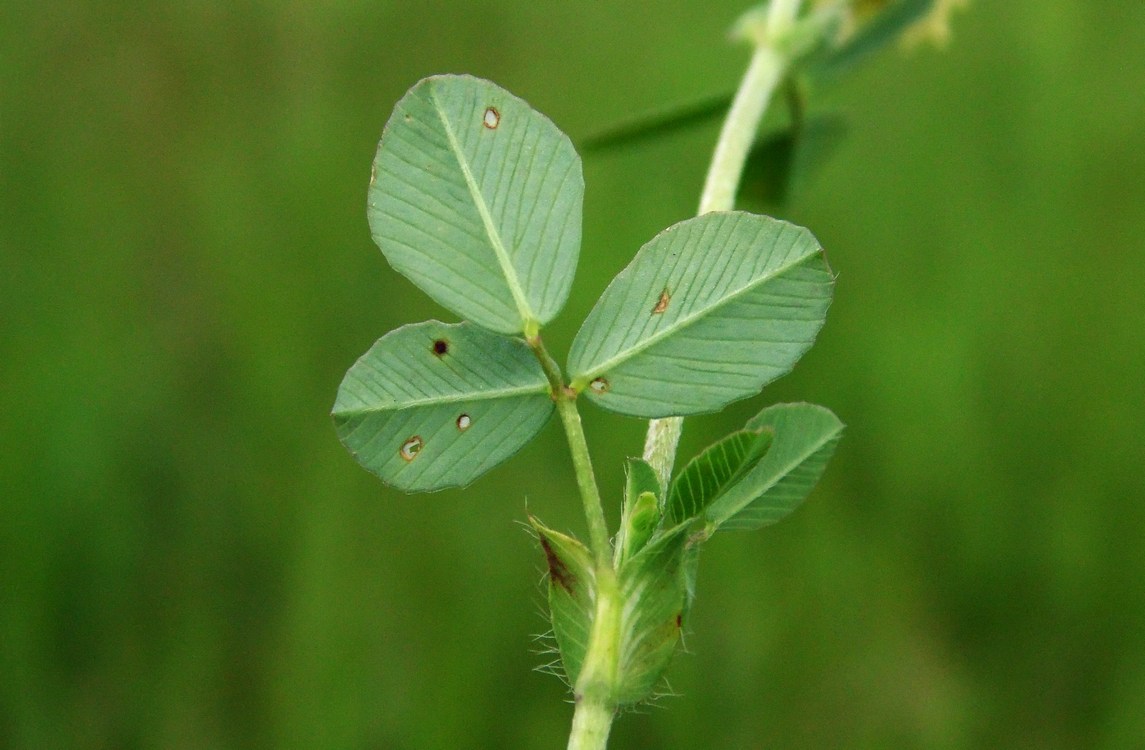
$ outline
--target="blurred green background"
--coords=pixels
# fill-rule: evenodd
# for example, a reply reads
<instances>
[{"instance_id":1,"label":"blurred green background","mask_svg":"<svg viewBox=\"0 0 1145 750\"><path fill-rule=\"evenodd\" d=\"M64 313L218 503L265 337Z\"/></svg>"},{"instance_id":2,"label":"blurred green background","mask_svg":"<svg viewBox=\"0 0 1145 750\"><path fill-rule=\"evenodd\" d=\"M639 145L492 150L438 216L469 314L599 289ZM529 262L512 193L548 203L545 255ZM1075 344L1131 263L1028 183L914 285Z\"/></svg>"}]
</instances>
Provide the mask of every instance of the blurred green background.
<instances>
[{"instance_id":1,"label":"blurred green background","mask_svg":"<svg viewBox=\"0 0 1145 750\"><path fill-rule=\"evenodd\" d=\"M559 428L465 491L402 497L359 468L336 440L328 413L343 372L379 335L406 322L450 317L387 266L367 234L364 196L376 140L395 100L424 74L471 71L515 91L578 139L631 114L734 89L748 54L724 39L744 2L296 1L6 2L0 4L0 746L7 748L563 748L571 711L563 683L531 669L543 663L542 558L521 523L531 511L559 530L584 528ZM792 375L723 414L688 420L685 457L775 400L810 400L831 406L850 426L825 479L801 512L767 532L722 536L706 549L687 646L669 671L674 697L618 720L614 748L1137 748L1145 746L1145 312L1145 5L1138 0L980 0L959 16L947 51L888 52L814 98L848 116L849 138L783 214L815 231L839 276L836 300L819 342ZM658 230L693 213L716 125L586 160L585 242L572 300L547 337L561 353L607 280ZM640 452L643 423L585 408L586 427L613 517L625 456Z\"/></svg>"}]
</instances>

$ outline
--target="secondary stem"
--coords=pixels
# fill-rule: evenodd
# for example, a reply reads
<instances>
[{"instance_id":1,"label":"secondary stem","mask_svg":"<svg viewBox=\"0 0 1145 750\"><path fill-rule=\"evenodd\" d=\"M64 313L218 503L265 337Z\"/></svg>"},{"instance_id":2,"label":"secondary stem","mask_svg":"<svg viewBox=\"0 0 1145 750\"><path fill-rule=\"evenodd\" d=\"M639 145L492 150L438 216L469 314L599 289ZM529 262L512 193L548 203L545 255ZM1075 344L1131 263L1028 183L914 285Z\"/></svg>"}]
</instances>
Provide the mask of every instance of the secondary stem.
<instances>
[{"instance_id":1,"label":"secondary stem","mask_svg":"<svg viewBox=\"0 0 1145 750\"><path fill-rule=\"evenodd\" d=\"M589 542L597 567L611 567L611 559L609 537L601 499L581 421L575 402L576 393L565 385L560 368L548 352L539 334L527 337L527 342L538 360L550 384L550 389L566 434L589 530Z\"/></svg>"},{"instance_id":2,"label":"secondary stem","mask_svg":"<svg viewBox=\"0 0 1145 750\"><path fill-rule=\"evenodd\" d=\"M557 398L557 407L568 441L578 485L582 499L589 531L589 540L598 572L606 567L611 572L611 556L608 529L581 422L574 398L570 396L562 396Z\"/></svg>"},{"instance_id":3,"label":"secondary stem","mask_svg":"<svg viewBox=\"0 0 1145 750\"><path fill-rule=\"evenodd\" d=\"M751 36L756 40L756 49L738 89L719 136L700 199L698 214L732 210L746 159L769 103L786 72L788 60L775 46L796 19L802 0L771 0L764 26ZM667 487L671 477L683 421L679 416L650 420L642 457L656 470L662 487Z\"/></svg>"}]
</instances>

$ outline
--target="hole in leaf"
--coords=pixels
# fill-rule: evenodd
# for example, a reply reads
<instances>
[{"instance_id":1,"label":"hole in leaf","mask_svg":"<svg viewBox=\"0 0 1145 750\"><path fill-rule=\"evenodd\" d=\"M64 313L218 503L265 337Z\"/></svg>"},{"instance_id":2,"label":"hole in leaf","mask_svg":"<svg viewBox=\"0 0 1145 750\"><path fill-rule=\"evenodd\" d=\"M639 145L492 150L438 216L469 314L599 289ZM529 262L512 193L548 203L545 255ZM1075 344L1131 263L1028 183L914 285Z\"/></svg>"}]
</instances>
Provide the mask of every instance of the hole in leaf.
<instances>
[{"instance_id":1,"label":"hole in leaf","mask_svg":"<svg viewBox=\"0 0 1145 750\"><path fill-rule=\"evenodd\" d=\"M483 125L488 129L496 129L499 125L501 116L498 110L494 107L490 106L485 110L483 118Z\"/></svg>"},{"instance_id":2,"label":"hole in leaf","mask_svg":"<svg viewBox=\"0 0 1145 750\"><path fill-rule=\"evenodd\" d=\"M594 393L601 394L608 392L610 385L606 379L602 377L598 377L591 382L589 387Z\"/></svg>"},{"instance_id":3,"label":"hole in leaf","mask_svg":"<svg viewBox=\"0 0 1145 750\"><path fill-rule=\"evenodd\" d=\"M399 451L399 455L407 462L411 461L420 453L424 446L424 440L419 436L415 435L406 440L402 445Z\"/></svg>"},{"instance_id":4,"label":"hole in leaf","mask_svg":"<svg viewBox=\"0 0 1145 750\"><path fill-rule=\"evenodd\" d=\"M459 415L456 421L457 428L461 431L467 430L471 425L472 421L470 415L462 413L464 414Z\"/></svg>"},{"instance_id":5,"label":"hole in leaf","mask_svg":"<svg viewBox=\"0 0 1145 750\"><path fill-rule=\"evenodd\" d=\"M444 339L438 339L433 342L432 349L433 353L437 356L440 357L448 353L449 346L447 341Z\"/></svg>"},{"instance_id":6,"label":"hole in leaf","mask_svg":"<svg viewBox=\"0 0 1145 750\"><path fill-rule=\"evenodd\" d=\"M658 315L664 313L667 309L671 298L668 290L666 287L661 293L657 302L652 311L652 315Z\"/></svg>"}]
</instances>

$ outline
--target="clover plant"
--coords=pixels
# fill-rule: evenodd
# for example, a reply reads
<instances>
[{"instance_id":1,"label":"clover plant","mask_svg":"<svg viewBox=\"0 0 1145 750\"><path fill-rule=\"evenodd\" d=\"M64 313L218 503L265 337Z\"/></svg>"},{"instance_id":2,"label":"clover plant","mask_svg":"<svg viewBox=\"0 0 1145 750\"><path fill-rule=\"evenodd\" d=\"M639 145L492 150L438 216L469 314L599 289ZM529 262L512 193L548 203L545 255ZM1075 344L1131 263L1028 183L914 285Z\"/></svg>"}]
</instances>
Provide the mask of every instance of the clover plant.
<instances>
[{"instance_id":1,"label":"clover plant","mask_svg":"<svg viewBox=\"0 0 1145 750\"><path fill-rule=\"evenodd\" d=\"M541 337L566 302L576 268L581 237L583 179L578 151L553 122L492 82L460 74L422 79L397 103L381 137L370 180L367 215L373 237L391 265L463 322L430 321L403 326L381 337L344 377L332 412L340 439L363 466L397 489L418 493L465 485L507 459L541 431L556 410L567 438L588 525L584 542L529 519L547 563L549 612L563 671L576 701L569 748L604 748L616 711L652 697L676 648L694 596L698 549L719 531L765 527L789 515L816 485L844 429L831 410L807 403L772 404L673 473L682 416L709 413L752 395L793 368L824 325L835 278L811 231L768 216L733 210L742 172L760 148L775 150L776 138L758 139L759 124L775 91L805 75L826 75L854 61L935 9L933 2L902 0L865 15L846 2L775 1L747 14L736 28L756 51L727 115L696 216L668 227L647 242L605 290L581 326L562 368ZM583 400L613 412L651 420L643 457L629 459L619 529L608 531L578 409Z\"/></svg>"}]
</instances>

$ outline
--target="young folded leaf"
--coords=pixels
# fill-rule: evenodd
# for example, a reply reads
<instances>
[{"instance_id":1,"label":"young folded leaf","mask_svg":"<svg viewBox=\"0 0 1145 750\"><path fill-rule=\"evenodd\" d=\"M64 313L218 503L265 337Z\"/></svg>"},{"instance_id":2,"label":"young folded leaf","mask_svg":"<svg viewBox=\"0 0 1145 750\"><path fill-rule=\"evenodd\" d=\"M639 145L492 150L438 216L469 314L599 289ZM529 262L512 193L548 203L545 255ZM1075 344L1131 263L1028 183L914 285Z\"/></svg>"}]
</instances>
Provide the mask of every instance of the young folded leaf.
<instances>
[{"instance_id":1,"label":"young folded leaf","mask_svg":"<svg viewBox=\"0 0 1145 750\"><path fill-rule=\"evenodd\" d=\"M660 508L660 495L661 491L655 470L646 462L641 459L629 458L627 465L626 483L621 522L616 541L616 562L618 566L641 549L659 524L661 515Z\"/></svg>"},{"instance_id":2,"label":"young folded leaf","mask_svg":"<svg viewBox=\"0 0 1145 750\"><path fill-rule=\"evenodd\" d=\"M339 437L360 463L390 485L406 491L428 491L464 485L511 456L540 431L554 410L547 380L532 352L523 341L495 334L468 323L450 325L433 321L401 327L384 336L346 373L332 412Z\"/></svg>"},{"instance_id":3,"label":"young folded leaf","mask_svg":"<svg viewBox=\"0 0 1145 750\"><path fill-rule=\"evenodd\" d=\"M368 216L373 237L391 265L447 309L490 330L508 334L533 333L557 313L566 300L575 271L580 242L583 183L580 160L568 138L553 123L522 100L490 82L468 76L445 75L421 80L398 102L379 143L369 189Z\"/></svg>"},{"instance_id":4,"label":"young folded leaf","mask_svg":"<svg viewBox=\"0 0 1145 750\"><path fill-rule=\"evenodd\" d=\"M680 222L651 239L607 288L576 335L569 359L573 387L604 408L633 416L656 417L712 412L731 402L757 394L765 384L788 372L811 344L823 324L832 293L833 278L817 240L807 230L773 218L740 212L717 212Z\"/></svg>"},{"instance_id":5,"label":"young folded leaf","mask_svg":"<svg viewBox=\"0 0 1145 750\"><path fill-rule=\"evenodd\" d=\"M765 456L743 474L708 505L704 515L706 529L710 532L721 529L756 529L777 522L791 513L808 495L820 478L842 434L844 426L830 410L813 404L796 403L775 405L765 409L747 423L746 429L772 432L774 436L770 447Z\"/></svg>"},{"instance_id":6,"label":"young folded leaf","mask_svg":"<svg viewBox=\"0 0 1145 750\"><path fill-rule=\"evenodd\" d=\"M537 534L546 557L548 569L548 594L551 622L569 687L575 686L583 664L590 636L593 614L595 582L591 553L582 543L575 539L547 528L534 517L530 517L530 522Z\"/></svg>"},{"instance_id":7,"label":"young folded leaf","mask_svg":"<svg viewBox=\"0 0 1145 750\"><path fill-rule=\"evenodd\" d=\"M710 446L689 462L672 483L666 506L666 515L670 523L678 524L700 516L710 504L743 479L744 475L756 466L771 446L773 435L769 430L750 430L744 429L731 434Z\"/></svg>"}]
</instances>

